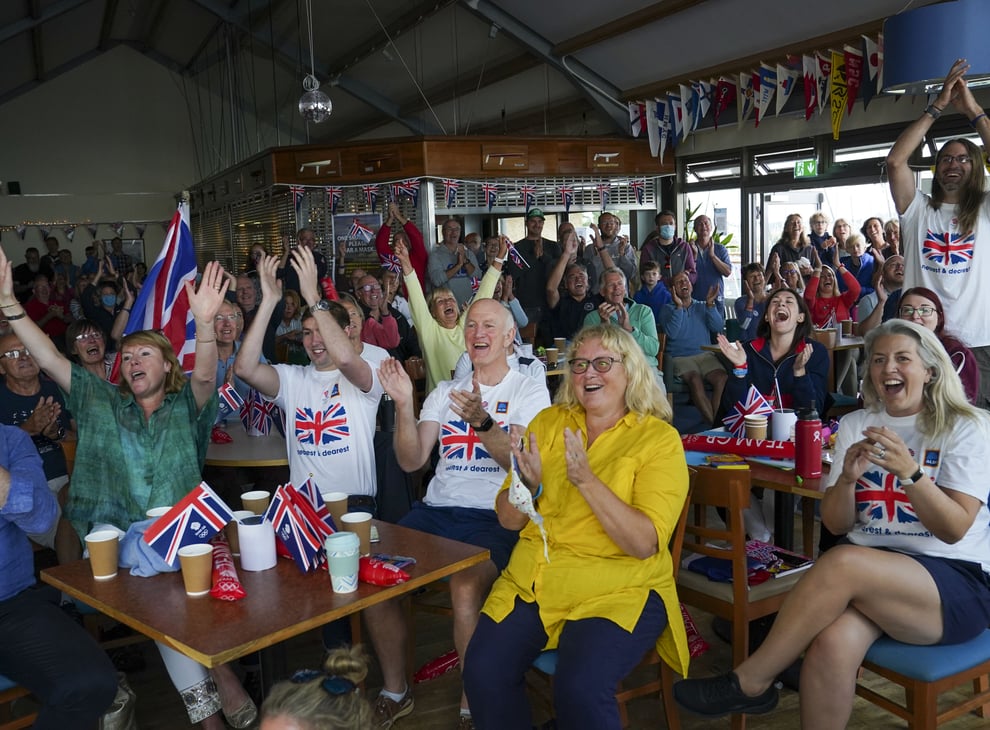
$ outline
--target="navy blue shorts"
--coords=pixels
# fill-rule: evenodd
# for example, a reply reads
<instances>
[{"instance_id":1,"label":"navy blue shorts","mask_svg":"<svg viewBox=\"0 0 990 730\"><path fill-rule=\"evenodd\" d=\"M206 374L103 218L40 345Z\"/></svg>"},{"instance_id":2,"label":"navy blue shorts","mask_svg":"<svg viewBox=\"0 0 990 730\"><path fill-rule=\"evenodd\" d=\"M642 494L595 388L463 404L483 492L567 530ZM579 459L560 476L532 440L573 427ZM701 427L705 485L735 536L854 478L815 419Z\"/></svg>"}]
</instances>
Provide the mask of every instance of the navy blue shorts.
<instances>
[{"instance_id":1,"label":"navy blue shorts","mask_svg":"<svg viewBox=\"0 0 990 730\"><path fill-rule=\"evenodd\" d=\"M500 572L506 567L513 548L518 539L518 532L506 529L499 524L496 513L492 510L457 507L432 507L418 501L413 504L411 510L397 523L403 526L488 549L492 560Z\"/></svg>"}]
</instances>

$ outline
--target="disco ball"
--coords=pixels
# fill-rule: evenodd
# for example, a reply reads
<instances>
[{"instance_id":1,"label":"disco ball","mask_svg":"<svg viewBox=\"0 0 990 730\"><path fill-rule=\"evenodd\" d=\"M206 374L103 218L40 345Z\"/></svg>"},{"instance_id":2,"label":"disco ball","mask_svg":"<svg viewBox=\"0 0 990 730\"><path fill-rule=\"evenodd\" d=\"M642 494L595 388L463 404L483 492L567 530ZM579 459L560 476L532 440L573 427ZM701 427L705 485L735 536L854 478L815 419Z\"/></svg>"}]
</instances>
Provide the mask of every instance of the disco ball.
<instances>
[{"instance_id":1,"label":"disco ball","mask_svg":"<svg viewBox=\"0 0 990 730\"><path fill-rule=\"evenodd\" d=\"M327 120L332 112L332 103L329 97L323 92L319 90L319 83L313 75L307 75L303 82L303 86L306 91L299 100L299 112L306 120L315 123L321 123Z\"/></svg>"}]
</instances>

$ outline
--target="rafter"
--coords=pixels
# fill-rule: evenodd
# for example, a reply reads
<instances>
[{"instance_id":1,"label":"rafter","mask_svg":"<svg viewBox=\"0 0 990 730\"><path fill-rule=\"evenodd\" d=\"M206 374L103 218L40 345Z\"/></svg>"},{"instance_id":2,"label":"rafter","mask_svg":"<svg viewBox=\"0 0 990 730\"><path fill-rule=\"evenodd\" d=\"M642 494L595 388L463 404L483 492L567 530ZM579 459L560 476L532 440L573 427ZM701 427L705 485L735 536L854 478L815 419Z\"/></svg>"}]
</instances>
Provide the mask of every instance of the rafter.
<instances>
[{"instance_id":1,"label":"rafter","mask_svg":"<svg viewBox=\"0 0 990 730\"><path fill-rule=\"evenodd\" d=\"M464 72L455 78L424 90L423 94L429 100L444 102L448 101L460 90L469 89L472 94L476 89L485 88L539 66L540 62L530 54L522 54L497 65L483 68L479 67ZM414 99L402 105L400 109L402 114L415 114L426 108L423 97L417 94ZM479 86L479 75L481 79Z\"/></svg>"},{"instance_id":2,"label":"rafter","mask_svg":"<svg viewBox=\"0 0 990 730\"><path fill-rule=\"evenodd\" d=\"M38 24L31 29L33 58L35 67L35 76L38 81L45 82L45 68L42 29L43 24ZM39 0L31 0L31 12L33 19L40 15Z\"/></svg>"},{"instance_id":3,"label":"rafter","mask_svg":"<svg viewBox=\"0 0 990 730\"><path fill-rule=\"evenodd\" d=\"M666 0L621 17L561 42L552 48L553 55L564 56L641 28L646 25L672 16L694 6L702 4L708 0Z\"/></svg>"},{"instance_id":4,"label":"rafter","mask_svg":"<svg viewBox=\"0 0 990 730\"><path fill-rule=\"evenodd\" d=\"M37 15L21 19L0 28L0 44L22 33L30 31L43 24L89 2L91 0L61 0L46 7L44 11Z\"/></svg>"},{"instance_id":5,"label":"rafter","mask_svg":"<svg viewBox=\"0 0 990 730\"><path fill-rule=\"evenodd\" d=\"M119 0L106 0L101 26L99 44L99 48L105 51L109 49L111 45L111 37L114 18L115 18Z\"/></svg>"},{"instance_id":6,"label":"rafter","mask_svg":"<svg viewBox=\"0 0 990 730\"><path fill-rule=\"evenodd\" d=\"M103 54L106 51L96 48L78 55L55 68L47 70L45 80L34 79L23 84L0 95L0 106L38 87L43 83L54 79L62 74L72 70Z\"/></svg>"},{"instance_id":7,"label":"rafter","mask_svg":"<svg viewBox=\"0 0 990 730\"><path fill-rule=\"evenodd\" d=\"M147 24L145 32L142 36L140 43L142 47L146 49L151 47L155 38L162 19L168 4L168 0L157 0L157 4L154 10L152 18Z\"/></svg>"}]
</instances>

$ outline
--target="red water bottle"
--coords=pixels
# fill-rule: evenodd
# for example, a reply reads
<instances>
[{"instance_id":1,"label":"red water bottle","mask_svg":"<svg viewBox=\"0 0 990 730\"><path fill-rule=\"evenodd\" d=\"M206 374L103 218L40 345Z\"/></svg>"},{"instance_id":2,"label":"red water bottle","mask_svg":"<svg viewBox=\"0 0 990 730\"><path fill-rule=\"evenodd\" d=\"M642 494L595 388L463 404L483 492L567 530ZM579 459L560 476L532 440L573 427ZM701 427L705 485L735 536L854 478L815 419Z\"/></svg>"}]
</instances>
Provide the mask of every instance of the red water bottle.
<instances>
[{"instance_id":1,"label":"red water bottle","mask_svg":"<svg viewBox=\"0 0 990 730\"><path fill-rule=\"evenodd\" d=\"M816 410L812 407L798 410L798 418L795 428L795 442L796 472L802 479L819 478L822 474L822 423Z\"/></svg>"}]
</instances>

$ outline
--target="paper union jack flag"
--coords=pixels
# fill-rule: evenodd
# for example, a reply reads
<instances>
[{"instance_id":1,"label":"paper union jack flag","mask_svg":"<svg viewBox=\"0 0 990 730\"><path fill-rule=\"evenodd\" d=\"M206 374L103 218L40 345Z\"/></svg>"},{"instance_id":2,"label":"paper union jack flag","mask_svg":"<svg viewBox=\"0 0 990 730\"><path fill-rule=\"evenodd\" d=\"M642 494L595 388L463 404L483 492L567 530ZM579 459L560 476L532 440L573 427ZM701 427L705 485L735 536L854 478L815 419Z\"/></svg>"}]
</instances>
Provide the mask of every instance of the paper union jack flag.
<instances>
[{"instance_id":1,"label":"paper union jack flag","mask_svg":"<svg viewBox=\"0 0 990 730\"><path fill-rule=\"evenodd\" d=\"M324 523L330 530L330 535L334 530L334 525L329 511L316 484L309 478L304 484L297 488L297 492L307 500L312 507L318 519Z\"/></svg>"},{"instance_id":2,"label":"paper union jack flag","mask_svg":"<svg viewBox=\"0 0 990 730\"><path fill-rule=\"evenodd\" d=\"M474 276L470 277L470 283L472 292L475 293L477 292L480 286L480 279Z\"/></svg>"},{"instance_id":3,"label":"paper union jack flag","mask_svg":"<svg viewBox=\"0 0 990 730\"><path fill-rule=\"evenodd\" d=\"M360 239L366 242L371 241L374 236L374 233L371 228L362 223L358 218L354 218L351 226L348 232L348 236L353 239Z\"/></svg>"},{"instance_id":4,"label":"paper union jack flag","mask_svg":"<svg viewBox=\"0 0 990 730\"><path fill-rule=\"evenodd\" d=\"M219 405L218 418L224 420L233 415L239 413L244 404L244 400L236 390L231 383L226 383L218 389Z\"/></svg>"},{"instance_id":5,"label":"paper union jack flag","mask_svg":"<svg viewBox=\"0 0 990 730\"><path fill-rule=\"evenodd\" d=\"M527 214L532 207L535 206L536 200L536 187L529 185L522 185L519 192L523 195L525 210Z\"/></svg>"},{"instance_id":6,"label":"paper union jack flag","mask_svg":"<svg viewBox=\"0 0 990 730\"><path fill-rule=\"evenodd\" d=\"M305 194L305 188L302 186L289 186L289 190L293 197L294 206L297 213L299 212L303 198Z\"/></svg>"},{"instance_id":7,"label":"paper union jack flag","mask_svg":"<svg viewBox=\"0 0 990 730\"><path fill-rule=\"evenodd\" d=\"M483 183L482 188L486 201L489 212L492 210L497 200L498 186L494 184Z\"/></svg>"},{"instance_id":8,"label":"paper union jack flag","mask_svg":"<svg viewBox=\"0 0 990 730\"><path fill-rule=\"evenodd\" d=\"M596 186L600 197L601 208L604 211L610 201L610 194L611 184L607 182L601 183Z\"/></svg>"},{"instance_id":9,"label":"paper union jack flag","mask_svg":"<svg viewBox=\"0 0 990 730\"><path fill-rule=\"evenodd\" d=\"M396 183L393 187L393 196L397 198L403 196L409 197L412 201L414 206L418 204L418 199L420 187L420 180L416 179L407 179Z\"/></svg>"},{"instance_id":10,"label":"paper union jack flag","mask_svg":"<svg viewBox=\"0 0 990 730\"><path fill-rule=\"evenodd\" d=\"M368 185L363 185L362 190L367 202L369 208L373 210L376 208L379 192L377 184L370 184Z\"/></svg>"},{"instance_id":11,"label":"paper union jack flag","mask_svg":"<svg viewBox=\"0 0 990 730\"><path fill-rule=\"evenodd\" d=\"M441 455L445 458L470 460L486 458L490 458L489 453L483 448L481 440L472 427L464 421L456 420L443 424L440 439Z\"/></svg>"},{"instance_id":12,"label":"paper union jack flag","mask_svg":"<svg viewBox=\"0 0 990 730\"><path fill-rule=\"evenodd\" d=\"M445 195L446 208L453 208L456 202L457 195L459 188L457 181L450 179L443 179L443 183Z\"/></svg>"},{"instance_id":13,"label":"paper union jack flag","mask_svg":"<svg viewBox=\"0 0 990 730\"><path fill-rule=\"evenodd\" d=\"M565 212L568 212L573 204L574 196L574 191L573 187L564 185L557 190L560 196L561 202L565 209Z\"/></svg>"},{"instance_id":14,"label":"paper union jack flag","mask_svg":"<svg viewBox=\"0 0 990 730\"><path fill-rule=\"evenodd\" d=\"M508 250L508 254L510 258L515 265L520 267L525 266L531 268L527 261L523 258L521 254L512 242L510 241L507 246Z\"/></svg>"},{"instance_id":15,"label":"paper union jack flag","mask_svg":"<svg viewBox=\"0 0 990 730\"><path fill-rule=\"evenodd\" d=\"M870 518L889 522L912 523L919 521L908 497L900 487L895 475L887 474L880 478L881 472L874 470L863 474L856 482L855 496L858 510L867 514Z\"/></svg>"},{"instance_id":16,"label":"paper union jack flag","mask_svg":"<svg viewBox=\"0 0 990 730\"><path fill-rule=\"evenodd\" d=\"M772 406L755 387L751 386L744 401L737 402L723 421L727 429L737 438L744 438L745 434L744 416L749 415L770 415L773 411Z\"/></svg>"},{"instance_id":17,"label":"paper union jack flag","mask_svg":"<svg viewBox=\"0 0 990 730\"><path fill-rule=\"evenodd\" d=\"M948 266L954 264L961 264L972 260L973 256L975 237L973 233L959 234L948 233L938 234L928 230L922 249L922 254L927 260L942 266Z\"/></svg>"},{"instance_id":18,"label":"paper union jack flag","mask_svg":"<svg viewBox=\"0 0 990 730\"><path fill-rule=\"evenodd\" d=\"M322 552L323 537L306 519L298 508L297 501L292 499L291 485L277 487L265 516L273 525L275 533L302 572L306 573L319 566L323 559Z\"/></svg>"},{"instance_id":19,"label":"paper union jack flag","mask_svg":"<svg viewBox=\"0 0 990 730\"><path fill-rule=\"evenodd\" d=\"M380 256L382 268L388 271L393 272L401 276L402 272L401 264L397 256L392 253L381 255Z\"/></svg>"},{"instance_id":20,"label":"paper union jack flag","mask_svg":"<svg viewBox=\"0 0 990 730\"><path fill-rule=\"evenodd\" d=\"M178 558L178 550L185 546L207 542L234 518L231 510L206 482L202 482L148 528L142 539L157 552L168 563L174 567Z\"/></svg>"},{"instance_id":21,"label":"paper union jack flag","mask_svg":"<svg viewBox=\"0 0 990 730\"><path fill-rule=\"evenodd\" d=\"M295 415L295 433L298 442L303 444L324 445L337 441L349 436L349 428L345 410L342 403L336 402L324 410L305 408L297 408Z\"/></svg>"},{"instance_id":22,"label":"paper union jack flag","mask_svg":"<svg viewBox=\"0 0 990 730\"><path fill-rule=\"evenodd\" d=\"M258 390L252 390L249 397L240 408L240 419L244 427L249 433L253 431L257 434L268 435L273 425L284 435L284 416L274 402L265 398Z\"/></svg>"},{"instance_id":23,"label":"paper union jack flag","mask_svg":"<svg viewBox=\"0 0 990 730\"><path fill-rule=\"evenodd\" d=\"M341 187L331 186L326 186L325 191L331 208L331 212L335 214L338 206L342 199L343 194L343 190Z\"/></svg>"},{"instance_id":24,"label":"paper union jack flag","mask_svg":"<svg viewBox=\"0 0 990 730\"><path fill-rule=\"evenodd\" d=\"M638 205L643 205L645 198L645 180L640 179L638 180L633 180L629 182L629 186L633 191Z\"/></svg>"}]
</instances>

